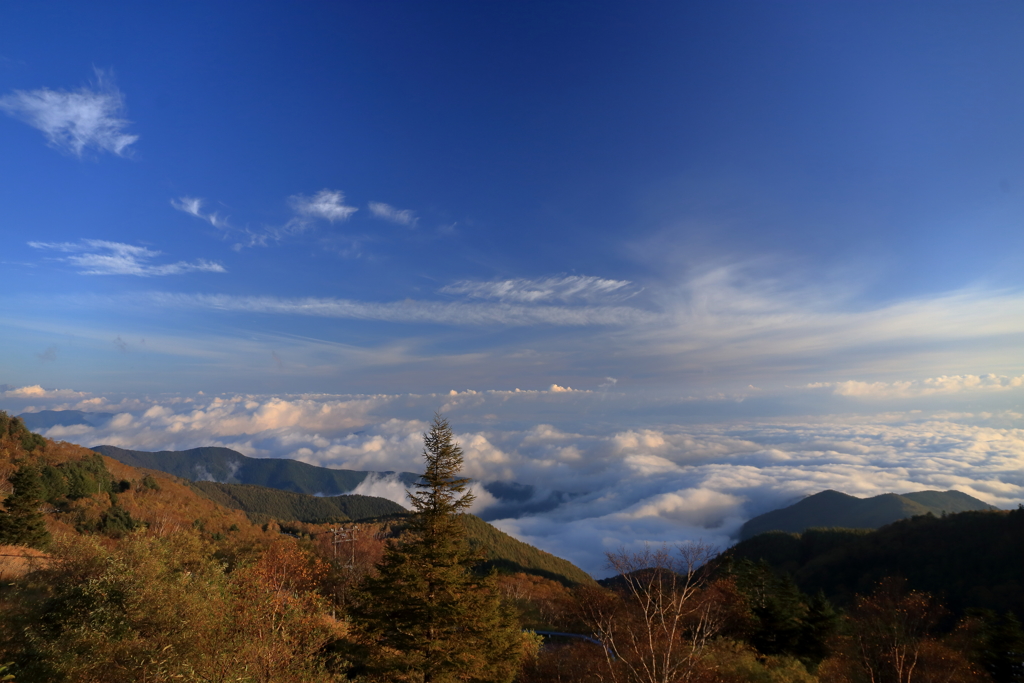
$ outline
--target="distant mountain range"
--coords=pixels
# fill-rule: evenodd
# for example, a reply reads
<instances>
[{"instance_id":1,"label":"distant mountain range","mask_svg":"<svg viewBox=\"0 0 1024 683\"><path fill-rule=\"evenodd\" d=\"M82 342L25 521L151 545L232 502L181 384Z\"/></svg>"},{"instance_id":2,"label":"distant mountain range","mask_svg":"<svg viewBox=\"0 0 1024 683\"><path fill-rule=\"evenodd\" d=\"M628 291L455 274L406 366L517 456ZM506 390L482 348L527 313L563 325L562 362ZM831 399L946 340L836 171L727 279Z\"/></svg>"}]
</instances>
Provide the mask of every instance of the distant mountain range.
<instances>
[{"instance_id":1,"label":"distant mountain range","mask_svg":"<svg viewBox=\"0 0 1024 683\"><path fill-rule=\"evenodd\" d=\"M408 472L347 470L315 466L289 459L251 458L231 449L220 447L207 447L178 451L153 452L124 449L102 444L91 449L128 465L162 471L191 481L207 481L229 484L247 484L320 496L348 495L370 476L384 477L392 476L405 485L411 485L420 478L418 474ZM480 485L498 501L478 513L486 521L524 516L549 511L572 499L576 495L558 491L541 492L533 486L510 482L488 482Z\"/></svg>"},{"instance_id":2,"label":"distant mountain range","mask_svg":"<svg viewBox=\"0 0 1024 683\"><path fill-rule=\"evenodd\" d=\"M925 491L902 494L889 493L863 499L832 490L827 490L807 497L791 506L766 513L748 520L740 530L740 539L745 540L769 531L800 533L810 528L821 527L835 527L859 529L875 529L900 520L930 513L935 516L970 511L994 510L998 508L959 491Z\"/></svg>"},{"instance_id":3,"label":"distant mountain range","mask_svg":"<svg viewBox=\"0 0 1024 683\"><path fill-rule=\"evenodd\" d=\"M370 476L385 477L392 476L405 485L411 485L419 479L419 474L406 472L335 469L316 466L289 459L251 458L231 449L220 447L205 447L179 451L148 452L101 445L92 450L131 466L157 470L193 481L207 481L228 484L247 484L319 496L336 496L350 493ZM532 486L510 482L489 482L481 486L499 501L478 514L486 521L508 518L549 511L571 499L574 495L556 491L540 493Z\"/></svg>"},{"instance_id":4,"label":"distant mountain range","mask_svg":"<svg viewBox=\"0 0 1024 683\"><path fill-rule=\"evenodd\" d=\"M369 476L395 476L403 483L409 485L418 480L419 475L413 473L377 472L324 468L289 459L265 458L250 458L232 449L221 447L204 447L180 451L167 451L153 452L125 449L108 445L102 445L91 448L95 451L131 466L159 470L191 481L206 481L230 484L248 484L301 493L323 496L333 496L350 493Z\"/></svg>"},{"instance_id":5,"label":"distant mountain range","mask_svg":"<svg viewBox=\"0 0 1024 683\"><path fill-rule=\"evenodd\" d=\"M369 476L396 476L403 484L411 484L418 479L418 474L406 472L377 472L327 468L310 465L289 459L251 458L231 449L219 447L208 447L177 451L148 452L101 445L91 449L127 464L165 472L188 480L238 484L248 484L302 493L324 496L348 494ZM498 501L479 514L487 521L547 512L580 495L559 491L541 490L533 486L511 482L488 482L481 486ZM84 425L103 428L115 414L72 410L45 410L18 415L29 430L40 431L54 427Z\"/></svg>"}]
</instances>

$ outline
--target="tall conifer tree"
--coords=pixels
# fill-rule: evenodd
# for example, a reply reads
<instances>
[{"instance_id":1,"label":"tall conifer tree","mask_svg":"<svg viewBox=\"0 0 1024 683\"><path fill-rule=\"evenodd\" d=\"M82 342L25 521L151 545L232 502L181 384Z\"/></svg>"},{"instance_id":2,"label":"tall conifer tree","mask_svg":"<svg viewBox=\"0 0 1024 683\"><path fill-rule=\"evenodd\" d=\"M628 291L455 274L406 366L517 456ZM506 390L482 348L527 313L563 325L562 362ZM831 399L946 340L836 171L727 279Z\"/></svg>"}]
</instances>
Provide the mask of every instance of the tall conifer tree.
<instances>
[{"instance_id":1,"label":"tall conifer tree","mask_svg":"<svg viewBox=\"0 0 1024 683\"><path fill-rule=\"evenodd\" d=\"M51 539L42 514L39 510L43 493L43 489L38 469L28 464L23 464L10 479L15 492L4 501L5 512L0 512L0 543L4 544L29 546L42 549L48 546Z\"/></svg>"},{"instance_id":2,"label":"tall conifer tree","mask_svg":"<svg viewBox=\"0 0 1024 683\"><path fill-rule=\"evenodd\" d=\"M459 476L463 461L462 450L454 441L449 423L437 415L430 431L424 435L426 471L409 497L414 510L408 535L399 543L390 545L378 568L378 574L365 580L354 613L355 621L372 645L370 668L377 680L424 683L475 682L507 683L515 676L523 650L523 638L509 612L503 608L492 577L474 575L473 568L481 558L468 547L461 516L474 500L468 489L469 480Z\"/></svg>"}]
</instances>

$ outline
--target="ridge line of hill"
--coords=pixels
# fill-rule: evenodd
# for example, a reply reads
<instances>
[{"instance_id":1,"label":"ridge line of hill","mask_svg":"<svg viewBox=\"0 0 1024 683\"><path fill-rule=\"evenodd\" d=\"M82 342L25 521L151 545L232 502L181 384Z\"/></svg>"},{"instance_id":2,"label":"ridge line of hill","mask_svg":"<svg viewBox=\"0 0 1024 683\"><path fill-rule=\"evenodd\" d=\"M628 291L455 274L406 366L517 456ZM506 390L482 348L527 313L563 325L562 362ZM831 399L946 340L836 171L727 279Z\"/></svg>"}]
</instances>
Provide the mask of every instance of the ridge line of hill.
<instances>
[{"instance_id":1,"label":"ridge line of hill","mask_svg":"<svg viewBox=\"0 0 1024 683\"><path fill-rule=\"evenodd\" d=\"M921 491L902 494L888 493L863 499L833 490L825 490L807 497L790 506L774 510L750 519L742 526L739 535L741 541L768 531L800 532L813 527L831 527L873 529L904 519L929 514L941 517L946 514L970 511L997 510L994 506L959 491Z\"/></svg>"}]
</instances>

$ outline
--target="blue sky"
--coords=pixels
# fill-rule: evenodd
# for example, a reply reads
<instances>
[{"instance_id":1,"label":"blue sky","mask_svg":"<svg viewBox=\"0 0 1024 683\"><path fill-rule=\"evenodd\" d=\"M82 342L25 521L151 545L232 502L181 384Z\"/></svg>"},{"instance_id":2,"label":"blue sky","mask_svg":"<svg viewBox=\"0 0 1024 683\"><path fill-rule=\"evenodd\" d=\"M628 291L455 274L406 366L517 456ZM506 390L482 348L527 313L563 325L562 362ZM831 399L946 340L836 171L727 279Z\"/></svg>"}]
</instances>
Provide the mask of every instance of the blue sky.
<instances>
[{"instance_id":1,"label":"blue sky","mask_svg":"<svg viewBox=\"0 0 1024 683\"><path fill-rule=\"evenodd\" d=\"M722 3L718 4L422 3L190 4L161 8L112 3L103 8L43 3L5 9L2 23L0 204L3 208L7 372L16 380L111 390L431 390L573 383L595 389L607 375L672 391L710 373L718 384L785 383L785 371L749 373L698 357L664 375L642 359L620 360L634 345L623 329L692 304L693 285L715 272L723 307L754 295L805 313L854 314L968 290L977 298L1020 293L1024 207L1024 9L1011 4ZM286 312L306 298L395 306L404 301L492 309L515 305L557 309L512 323L500 315L458 310L430 325L431 309L399 313L333 311L327 318ZM857 379L878 369L826 358L813 361L819 380ZM515 290L577 277L576 290L516 300ZM584 324L560 325L564 307L606 310ZM502 371L501 358L527 347L541 357ZM369 354L377 369L332 374L325 367L361 365L352 355ZM1000 371L1009 368L936 366L923 373ZM616 337L578 363L569 350ZM78 118L91 102L102 120L91 130ZM274 299L274 313L240 302L248 296ZM131 379L111 371L125 363L123 350L133 351ZM506 281L506 297L487 292L487 285ZM245 341L245 352L224 355L235 339ZM676 323L652 323L669 338ZM459 367L428 367L443 356ZM195 298L223 296L219 307ZM107 258L108 270L83 265ZM603 280L625 283L606 292Z\"/></svg>"},{"instance_id":2,"label":"blue sky","mask_svg":"<svg viewBox=\"0 0 1024 683\"><path fill-rule=\"evenodd\" d=\"M363 416L317 427L324 434L403 420L410 435L433 410L447 405L457 426L518 452L494 433L521 434L550 424L587 442L646 429L678 435L686 424L744 421L746 435L769 419L839 424L928 424L957 434L961 424L1020 440L1024 361L1024 9L1019 3L741 3L446 3L41 3L6 4L0 11L0 263L5 285L0 312L0 409L96 408L157 422L184 397L244 396L250 414L309 395L386 396ZM182 447L218 441L257 455L286 455L337 466L369 463L319 447L304 417L292 422L203 429L163 439L132 429L102 436L128 446ZM767 494L715 492L741 500L735 520L814 487L814 477ZM476 475L544 479L535 469L485 469ZM1024 494L997 474L1009 488L991 499L1008 505ZM380 469L407 465L400 447ZM451 404L450 390L484 392Z\"/></svg>"}]
</instances>

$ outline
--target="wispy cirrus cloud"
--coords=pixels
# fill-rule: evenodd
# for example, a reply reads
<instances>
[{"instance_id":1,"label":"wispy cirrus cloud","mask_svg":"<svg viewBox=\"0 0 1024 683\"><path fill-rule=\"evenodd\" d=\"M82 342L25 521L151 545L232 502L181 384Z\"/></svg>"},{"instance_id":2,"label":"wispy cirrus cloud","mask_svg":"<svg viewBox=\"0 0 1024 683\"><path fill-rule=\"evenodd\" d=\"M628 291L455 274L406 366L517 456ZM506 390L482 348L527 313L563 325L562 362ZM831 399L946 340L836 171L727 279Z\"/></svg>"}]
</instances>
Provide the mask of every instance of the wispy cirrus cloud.
<instances>
[{"instance_id":1,"label":"wispy cirrus cloud","mask_svg":"<svg viewBox=\"0 0 1024 683\"><path fill-rule=\"evenodd\" d=\"M655 315L638 309L618 306L531 306L500 303L443 302L409 300L398 302L377 303L334 298L297 298L220 295L191 295L168 293L150 293L147 298L158 305L246 312L371 320L394 322L429 323L449 325L504 325L519 326L543 324L565 326L608 325L614 326L644 324L658 319Z\"/></svg>"},{"instance_id":2,"label":"wispy cirrus cloud","mask_svg":"<svg viewBox=\"0 0 1024 683\"><path fill-rule=\"evenodd\" d=\"M149 262L162 253L144 247L116 242L89 239L76 242L49 243L45 242L28 242L29 246L38 249L65 253L70 255L57 258L81 268L80 273L88 275L115 275L154 276L176 275L191 272L226 272L225 268L219 263L202 259L191 262L182 261L168 264L150 264Z\"/></svg>"},{"instance_id":3,"label":"wispy cirrus cloud","mask_svg":"<svg viewBox=\"0 0 1024 683\"><path fill-rule=\"evenodd\" d=\"M207 222L215 227L224 231L225 239L229 236L237 240L233 247L236 251L246 247L265 246L273 242L277 243L289 237L305 232L313 226L316 221L325 220L332 223L346 221L359 208L345 205L344 193L339 190L324 189L311 196L298 194L288 197L288 203L294 215L282 225L268 225L255 229L248 227L238 227L231 225L225 217L216 212L204 212L205 201L200 198L185 196L171 200L172 207Z\"/></svg>"},{"instance_id":4,"label":"wispy cirrus cloud","mask_svg":"<svg viewBox=\"0 0 1024 683\"><path fill-rule=\"evenodd\" d=\"M17 90L0 98L0 110L43 132L51 146L81 157L87 148L93 148L120 156L129 156L131 146L140 136L124 132L130 122L121 117L124 110L124 97L111 81L109 75L97 68L96 73L97 80L93 87L83 87L75 91L55 90L44 88L28 91Z\"/></svg>"},{"instance_id":5,"label":"wispy cirrus cloud","mask_svg":"<svg viewBox=\"0 0 1024 683\"><path fill-rule=\"evenodd\" d=\"M589 276L562 276L536 279L509 279L497 281L479 281L463 280L444 287L439 291L446 294L461 294L469 297L528 303L551 301L595 300L615 294L621 295L636 292L632 282L624 280L615 280Z\"/></svg>"},{"instance_id":6,"label":"wispy cirrus cloud","mask_svg":"<svg viewBox=\"0 0 1024 683\"><path fill-rule=\"evenodd\" d=\"M185 196L180 198L171 200L171 205L178 210L210 223L214 227L222 229L226 229L230 227L226 218L222 217L216 212L203 212L204 199Z\"/></svg>"},{"instance_id":7,"label":"wispy cirrus cloud","mask_svg":"<svg viewBox=\"0 0 1024 683\"><path fill-rule=\"evenodd\" d=\"M323 219L332 222L345 221L359 209L355 207L344 205L345 198L343 191L324 189L310 197L299 194L289 197L289 203L297 215L295 220Z\"/></svg>"},{"instance_id":8,"label":"wispy cirrus cloud","mask_svg":"<svg viewBox=\"0 0 1024 683\"><path fill-rule=\"evenodd\" d=\"M827 383L810 383L806 388L832 388L834 395L867 399L895 399L950 395L974 391L989 392L1024 388L1024 375L1015 377L991 374L981 375L967 375L937 376L920 380L888 382L868 382L852 380Z\"/></svg>"},{"instance_id":9,"label":"wispy cirrus cloud","mask_svg":"<svg viewBox=\"0 0 1024 683\"><path fill-rule=\"evenodd\" d=\"M372 215L378 218L409 227L415 227L419 219L412 210L404 209L398 209L388 204L381 202L371 202L367 205Z\"/></svg>"}]
</instances>

